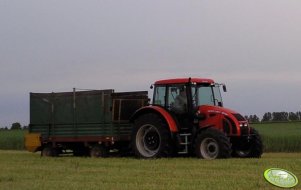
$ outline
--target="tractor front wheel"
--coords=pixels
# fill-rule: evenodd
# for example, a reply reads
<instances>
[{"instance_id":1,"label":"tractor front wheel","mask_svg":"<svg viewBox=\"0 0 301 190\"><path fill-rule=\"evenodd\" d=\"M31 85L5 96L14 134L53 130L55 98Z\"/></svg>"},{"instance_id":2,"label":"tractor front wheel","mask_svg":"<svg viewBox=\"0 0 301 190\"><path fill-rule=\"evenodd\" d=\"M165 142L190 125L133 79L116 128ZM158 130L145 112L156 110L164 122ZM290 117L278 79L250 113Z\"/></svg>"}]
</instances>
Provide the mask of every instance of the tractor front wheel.
<instances>
[{"instance_id":1,"label":"tractor front wheel","mask_svg":"<svg viewBox=\"0 0 301 190\"><path fill-rule=\"evenodd\" d=\"M200 133L197 137L195 143L195 152L197 157L205 159L206 159L227 158L231 156L231 144L228 137L225 136L225 134L214 128L208 128Z\"/></svg>"},{"instance_id":2,"label":"tractor front wheel","mask_svg":"<svg viewBox=\"0 0 301 190\"><path fill-rule=\"evenodd\" d=\"M235 142L234 145L235 145L233 148L233 155L234 157L245 158L260 158L263 152L263 144L261 138L259 134L254 128L250 128L250 138L246 139L241 139Z\"/></svg>"}]
</instances>

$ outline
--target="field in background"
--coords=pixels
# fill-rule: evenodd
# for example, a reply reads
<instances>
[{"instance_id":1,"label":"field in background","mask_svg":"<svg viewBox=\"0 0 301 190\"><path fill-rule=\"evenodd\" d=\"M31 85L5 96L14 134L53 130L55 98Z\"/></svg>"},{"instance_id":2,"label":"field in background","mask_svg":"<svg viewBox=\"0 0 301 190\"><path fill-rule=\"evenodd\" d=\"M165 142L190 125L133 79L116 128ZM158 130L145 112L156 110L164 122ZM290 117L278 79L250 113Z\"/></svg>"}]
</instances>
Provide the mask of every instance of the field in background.
<instances>
[{"instance_id":1,"label":"field in background","mask_svg":"<svg viewBox=\"0 0 301 190\"><path fill-rule=\"evenodd\" d=\"M261 135L263 139L265 150L265 152L301 152L301 122L286 122L282 123L271 123L255 124L251 124L252 126L258 130Z\"/></svg>"},{"instance_id":2,"label":"field in background","mask_svg":"<svg viewBox=\"0 0 301 190\"><path fill-rule=\"evenodd\" d=\"M301 122L288 122L284 123L274 123L254 124L251 125L258 130L261 135L262 135L265 149L264 152L301 152ZM0 130L0 149L5 150L23 150L24 144L24 135L26 131L20 130L14 130L10 131L6 130Z\"/></svg>"},{"instance_id":3,"label":"field in background","mask_svg":"<svg viewBox=\"0 0 301 190\"><path fill-rule=\"evenodd\" d=\"M0 130L0 149L5 150L23 150L24 148L24 135L26 131L22 130Z\"/></svg>"},{"instance_id":4,"label":"field in background","mask_svg":"<svg viewBox=\"0 0 301 190\"><path fill-rule=\"evenodd\" d=\"M301 153L265 153L261 159L232 159L204 160L193 158L158 159L148 160L128 158L100 158L62 157L54 158L42 157L38 154L29 153L25 151L2 151L0 153L0 189L5 190L18 189L22 190L49 189L70 189L74 190L79 189L136 190L144 190L188 189L192 190L211 189L249 190L258 189L279 189L266 182L263 176L263 172L267 169L273 167L278 167L286 169L292 172L301 180ZM295 189L301 189L300 183Z\"/></svg>"}]
</instances>

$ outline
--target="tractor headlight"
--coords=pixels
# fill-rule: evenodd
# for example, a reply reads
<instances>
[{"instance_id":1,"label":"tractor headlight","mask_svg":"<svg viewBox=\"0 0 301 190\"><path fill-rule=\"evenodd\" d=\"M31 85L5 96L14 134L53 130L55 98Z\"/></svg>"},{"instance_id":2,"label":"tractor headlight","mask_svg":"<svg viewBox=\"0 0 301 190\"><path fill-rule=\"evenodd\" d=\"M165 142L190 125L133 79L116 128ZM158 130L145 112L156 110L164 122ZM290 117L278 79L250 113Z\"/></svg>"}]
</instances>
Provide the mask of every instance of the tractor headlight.
<instances>
[{"instance_id":1,"label":"tractor headlight","mask_svg":"<svg viewBox=\"0 0 301 190\"><path fill-rule=\"evenodd\" d=\"M246 123L240 123L240 127L248 127L248 124Z\"/></svg>"}]
</instances>

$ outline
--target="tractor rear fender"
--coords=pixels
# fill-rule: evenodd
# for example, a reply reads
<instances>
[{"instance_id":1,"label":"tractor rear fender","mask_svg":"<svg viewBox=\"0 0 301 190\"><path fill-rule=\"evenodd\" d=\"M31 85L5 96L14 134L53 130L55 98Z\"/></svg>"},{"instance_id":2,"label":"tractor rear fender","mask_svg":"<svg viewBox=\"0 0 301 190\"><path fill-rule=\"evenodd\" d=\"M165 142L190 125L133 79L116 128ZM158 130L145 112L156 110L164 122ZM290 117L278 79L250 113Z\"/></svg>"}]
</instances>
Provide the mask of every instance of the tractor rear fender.
<instances>
[{"instance_id":1,"label":"tractor rear fender","mask_svg":"<svg viewBox=\"0 0 301 190\"><path fill-rule=\"evenodd\" d=\"M159 106L154 106L150 105L152 106L146 106L139 109L131 116L130 121L132 123L140 116L149 113L154 113L159 115L164 119L167 124L169 128L170 132L175 133L179 132L178 131L178 128L176 122L169 112L167 111L163 108Z\"/></svg>"}]
</instances>

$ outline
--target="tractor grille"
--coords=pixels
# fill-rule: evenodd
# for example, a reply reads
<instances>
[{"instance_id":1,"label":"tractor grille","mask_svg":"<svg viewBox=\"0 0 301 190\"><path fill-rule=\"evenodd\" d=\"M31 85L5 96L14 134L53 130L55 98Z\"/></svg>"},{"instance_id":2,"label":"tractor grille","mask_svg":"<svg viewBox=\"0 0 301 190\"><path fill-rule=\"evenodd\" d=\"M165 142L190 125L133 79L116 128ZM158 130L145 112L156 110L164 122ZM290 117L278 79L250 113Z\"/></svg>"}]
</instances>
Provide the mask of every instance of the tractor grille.
<instances>
[{"instance_id":1,"label":"tractor grille","mask_svg":"<svg viewBox=\"0 0 301 190\"><path fill-rule=\"evenodd\" d=\"M223 128L225 133L228 134L230 133L230 129L231 127L229 122L225 119L223 119Z\"/></svg>"},{"instance_id":2,"label":"tractor grille","mask_svg":"<svg viewBox=\"0 0 301 190\"><path fill-rule=\"evenodd\" d=\"M244 127L246 126L240 128L241 132L241 135L249 135L249 127Z\"/></svg>"},{"instance_id":3,"label":"tractor grille","mask_svg":"<svg viewBox=\"0 0 301 190\"><path fill-rule=\"evenodd\" d=\"M230 131L230 126L232 130L233 135L234 134L237 134L237 131L236 126L233 120L230 118L226 116L225 117L225 118L223 122L225 132L226 131Z\"/></svg>"}]
</instances>

